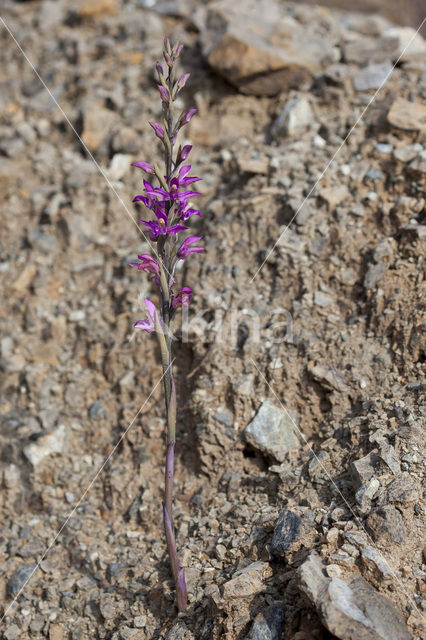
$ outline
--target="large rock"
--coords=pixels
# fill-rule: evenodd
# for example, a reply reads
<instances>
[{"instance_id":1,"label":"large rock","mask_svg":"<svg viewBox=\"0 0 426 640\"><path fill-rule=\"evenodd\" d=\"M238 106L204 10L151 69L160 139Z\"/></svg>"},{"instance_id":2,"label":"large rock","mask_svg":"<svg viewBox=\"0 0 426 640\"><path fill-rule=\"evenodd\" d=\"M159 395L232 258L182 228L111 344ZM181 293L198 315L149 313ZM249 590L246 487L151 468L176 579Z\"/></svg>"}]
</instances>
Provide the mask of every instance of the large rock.
<instances>
[{"instance_id":1,"label":"large rock","mask_svg":"<svg viewBox=\"0 0 426 640\"><path fill-rule=\"evenodd\" d=\"M412 102L400 97L398 97L393 103L388 113L387 118L388 122L395 127L405 130L411 130L426 131L426 106L420 103Z\"/></svg>"},{"instance_id":2,"label":"large rock","mask_svg":"<svg viewBox=\"0 0 426 640\"><path fill-rule=\"evenodd\" d=\"M343 580L339 577L327 577L319 555L313 552L299 569L300 588L307 596L316 608L323 623L330 632L342 640L410 640L411 636L405 624L398 613L389 600L380 594L358 574L353 574Z\"/></svg>"},{"instance_id":3,"label":"large rock","mask_svg":"<svg viewBox=\"0 0 426 640\"><path fill-rule=\"evenodd\" d=\"M265 400L261 406L258 412L253 419L247 426L244 432L245 438L249 444L263 453L270 455L280 462L284 461L287 453L293 449L298 449L300 445L297 434L297 422L290 413L282 408L276 406L269 400Z\"/></svg>"},{"instance_id":4,"label":"large rock","mask_svg":"<svg viewBox=\"0 0 426 640\"><path fill-rule=\"evenodd\" d=\"M264 562L259 561L250 564L246 567L235 572L231 580L230 580L223 585L223 597L226 602L231 599L246 598L254 595L265 589L265 580L272 575L272 571L270 565Z\"/></svg>"},{"instance_id":5,"label":"large rock","mask_svg":"<svg viewBox=\"0 0 426 640\"><path fill-rule=\"evenodd\" d=\"M273 0L238 0L231 3L226 0L218 0L199 10L196 19L198 25L201 30L201 41L204 53L209 63L218 73L244 93L256 95L275 95L280 92L299 87L333 61L333 43L320 35L318 29L318 22L314 18L302 27L300 23L292 17L283 5ZM310 8L311 13L315 13L315 8Z\"/></svg>"}]
</instances>

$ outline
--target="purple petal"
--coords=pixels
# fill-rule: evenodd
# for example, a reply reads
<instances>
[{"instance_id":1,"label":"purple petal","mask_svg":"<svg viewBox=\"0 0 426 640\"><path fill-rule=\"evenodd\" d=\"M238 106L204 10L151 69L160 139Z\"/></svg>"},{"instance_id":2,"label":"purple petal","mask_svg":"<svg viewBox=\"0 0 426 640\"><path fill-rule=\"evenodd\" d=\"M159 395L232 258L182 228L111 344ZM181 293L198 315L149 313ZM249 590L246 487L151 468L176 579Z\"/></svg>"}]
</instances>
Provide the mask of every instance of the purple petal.
<instances>
[{"instance_id":1,"label":"purple petal","mask_svg":"<svg viewBox=\"0 0 426 640\"><path fill-rule=\"evenodd\" d=\"M167 228L167 233L170 235L175 235L180 231L188 229L188 227L181 225L174 225Z\"/></svg>"},{"instance_id":2,"label":"purple petal","mask_svg":"<svg viewBox=\"0 0 426 640\"><path fill-rule=\"evenodd\" d=\"M156 311L156 307L154 303L149 299L148 298L144 298L144 302L147 310L148 315L154 323L155 319Z\"/></svg>"},{"instance_id":3,"label":"purple petal","mask_svg":"<svg viewBox=\"0 0 426 640\"><path fill-rule=\"evenodd\" d=\"M184 177L180 182L182 186L187 186L197 181L199 181L203 179L199 177Z\"/></svg>"},{"instance_id":4,"label":"purple petal","mask_svg":"<svg viewBox=\"0 0 426 640\"><path fill-rule=\"evenodd\" d=\"M179 181L187 175L191 169L191 165L186 165L182 166L178 174L178 179Z\"/></svg>"},{"instance_id":5,"label":"purple petal","mask_svg":"<svg viewBox=\"0 0 426 640\"><path fill-rule=\"evenodd\" d=\"M156 207L154 211L154 213L158 220L162 220L165 223L167 223L167 215L164 210L158 207Z\"/></svg>"}]
</instances>

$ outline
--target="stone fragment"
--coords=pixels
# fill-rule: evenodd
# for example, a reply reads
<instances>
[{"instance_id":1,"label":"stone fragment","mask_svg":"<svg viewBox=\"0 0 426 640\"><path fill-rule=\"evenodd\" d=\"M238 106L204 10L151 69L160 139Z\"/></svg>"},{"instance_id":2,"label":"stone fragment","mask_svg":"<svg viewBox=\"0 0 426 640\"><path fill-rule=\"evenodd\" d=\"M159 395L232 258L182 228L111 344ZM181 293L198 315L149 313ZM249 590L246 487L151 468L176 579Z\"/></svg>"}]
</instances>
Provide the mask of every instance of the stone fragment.
<instances>
[{"instance_id":1,"label":"stone fragment","mask_svg":"<svg viewBox=\"0 0 426 640\"><path fill-rule=\"evenodd\" d=\"M300 588L307 596L315 607L324 625L333 635L342 640L410 640L411 636L405 624L398 613L389 600L379 593L358 574L353 574L344 579L337 577L326 577L322 563L317 553L312 552L309 557L301 566L298 571L300 582Z\"/></svg>"},{"instance_id":2,"label":"stone fragment","mask_svg":"<svg viewBox=\"0 0 426 640\"><path fill-rule=\"evenodd\" d=\"M377 38L360 38L348 43L344 47L344 57L347 62L356 64L360 66L375 63L382 63L390 61L394 58L399 49L399 41L398 37L379 37Z\"/></svg>"},{"instance_id":3,"label":"stone fragment","mask_svg":"<svg viewBox=\"0 0 426 640\"><path fill-rule=\"evenodd\" d=\"M186 624L182 621L178 621L164 636L164 640L194 640L194 637L191 631L187 628Z\"/></svg>"},{"instance_id":4,"label":"stone fragment","mask_svg":"<svg viewBox=\"0 0 426 640\"><path fill-rule=\"evenodd\" d=\"M339 391L344 391L347 387L343 374L338 370L332 367L321 365L317 365L308 369L309 375L317 382L327 389L333 389Z\"/></svg>"},{"instance_id":5,"label":"stone fragment","mask_svg":"<svg viewBox=\"0 0 426 640\"><path fill-rule=\"evenodd\" d=\"M245 638L245 640L280 640L285 616L282 603L277 602L271 605L266 609L258 614L255 619L249 633Z\"/></svg>"},{"instance_id":6,"label":"stone fragment","mask_svg":"<svg viewBox=\"0 0 426 640\"><path fill-rule=\"evenodd\" d=\"M350 197L350 193L347 186L343 184L334 186L324 187L320 189L320 194L321 198L327 202L330 211L332 211L340 204Z\"/></svg>"},{"instance_id":7,"label":"stone fragment","mask_svg":"<svg viewBox=\"0 0 426 640\"><path fill-rule=\"evenodd\" d=\"M240 171L255 174L260 174L267 175L269 171L269 161L267 157L247 157L246 153L240 154L237 158L238 168L239 166Z\"/></svg>"},{"instance_id":8,"label":"stone fragment","mask_svg":"<svg viewBox=\"0 0 426 640\"><path fill-rule=\"evenodd\" d=\"M367 519L366 523L368 531L376 542L380 542L384 544L394 543L401 544L404 540L406 536L406 530L401 516L398 510L392 505L383 505L371 512Z\"/></svg>"},{"instance_id":9,"label":"stone fragment","mask_svg":"<svg viewBox=\"0 0 426 640\"><path fill-rule=\"evenodd\" d=\"M247 426L244 431L244 435L247 442L257 449L266 454L272 456L280 462L283 462L288 452L293 449L299 449L300 446L298 436L296 435L297 425L297 420L291 414L280 407L276 407L270 400L265 400L253 419Z\"/></svg>"},{"instance_id":10,"label":"stone fragment","mask_svg":"<svg viewBox=\"0 0 426 640\"><path fill-rule=\"evenodd\" d=\"M368 506L379 488L380 484L378 480L373 477L365 484L361 486L355 494L355 498L358 504L363 508L368 507Z\"/></svg>"},{"instance_id":11,"label":"stone fragment","mask_svg":"<svg viewBox=\"0 0 426 640\"><path fill-rule=\"evenodd\" d=\"M397 245L395 240L391 236L378 242L374 248L373 253L373 257L376 262L378 262L384 258L393 256L395 254Z\"/></svg>"},{"instance_id":12,"label":"stone fragment","mask_svg":"<svg viewBox=\"0 0 426 640\"><path fill-rule=\"evenodd\" d=\"M76 10L79 18L92 18L99 17L116 15L118 8L117 0L79 0Z\"/></svg>"},{"instance_id":13,"label":"stone fragment","mask_svg":"<svg viewBox=\"0 0 426 640\"><path fill-rule=\"evenodd\" d=\"M298 515L288 510L285 509L280 512L273 534L271 545L271 552L275 555L284 557L286 552L290 546L292 542L296 540L299 536L301 528L301 520Z\"/></svg>"},{"instance_id":14,"label":"stone fragment","mask_svg":"<svg viewBox=\"0 0 426 640\"><path fill-rule=\"evenodd\" d=\"M116 114L112 111L105 108L102 103L89 100L84 105L82 110L83 124L82 140L86 144L90 151L96 151L107 139L111 135L111 130L117 118Z\"/></svg>"},{"instance_id":15,"label":"stone fragment","mask_svg":"<svg viewBox=\"0 0 426 640\"><path fill-rule=\"evenodd\" d=\"M18 639L21 632L20 628L15 624L12 624L6 628L4 632L4 636L5 640L14 640Z\"/></svg>"},{"instance_id":16,"label":"stone fragment","mask_svg":"<svg viewBox=\"0 0 426 640\"><path fill-rule=\"evenodd\" d=\"M411 27L405 26L394 26L384 32L384 36L388 38L397 38L399 43L398 51L395 53L396 59L401 56L401 61L422 56L426 53L426 45L425 41L418 31L417 31Z\"/></svg>"},{"instance_id":17,"label":"stone fragment","mask_svg":"<svg viewBox=\"0 0 426 640\"><path fill-rule=\"evenodd\" d=\"M29 579L33 572L36 568L37 564L31 564L29 565L23 565L20 567L12 574L7 583L7 587L6 588L8 597L14 598L26 583Z\"/></svg>"},{"instance_id":18,"label":"stone fragment","mask_svg":"<svg viewBox=\"0 0 426 640\"><path fill-rule=\"evenodd\" d=\"M379 454L380 459L387 465L394 475L400 474L401 470L400 463L394 448L393 446L386 442L381 444Z\"/></svg>"},{"instance_id":19,"label":"stone fragment","mask_svg":"<svg viewBox=\"0 0 426 640\"><path fill-rule=\"evenodd\" d=\"M351 463L350 468L353 480L356 488L358 488L365 484L373 477L377 463L377 452L373 451L368 454L362 458L354 461Z\"/></svg>"},{"instance_id":20,"label":"stone fragment","mask_svg":"<svg viewBox=\"0 0 426 640\"><path fill-rule=\"evenodd\" d=\"M253 563L242 569L238 570L230 581L226 582L223 586L223 597L225 600L249 597L264 590L265 587L264 580L272 575L272 570L268 563L259 561Z\"/></svg>"},{"instance_id":21,"label":"stone fragment","mask_svg":"<svg viewBox=\"0 0 426 640\"><path fill-rule=\"evenodd\" d=\"M394 573L387 563L385 559L374 547L370 546L365 546L361 551L361 559L364 565L368 568L374 573L375 573L377 578L384 580L388 580L394 577Z\"/></svg>"},{"instance_id":22,"label":"stone fragment","mask_svg":"<svg viewBox=\"0 0 426 640\"><path fill-rule=\"evenodd\" d=\"M64 20L66 12L66 7L65 3L59 2L56 0L44 0L38 12L38 28L40 32L47 32L56 29Z\"/></svg>"},{"instance_id":23,"label":"stone fragment","mask_svg":"<svg viewBox=\"0 0 426 640\"><path fill-rule=\"evenodd\" d=\"M115 154L112 159L107 171L106 170L106 174L109 179L114 181L119 180L122 178L129 172L131 160L131 156L124 154Z\"/></svg>"},{"instance_id":24,"label":"stone fragment","mask_svg":"<svg viewBox=\"0 0 426 640\"><path fill-rule=\"evenodd\" d=\"M281 113L275 121L270 131L274 136L284 134L291 136L299 135L313 123L314 117L309 101L304 97L294 97L288 100Z\"/></svg>"},{"instance_id":25,"label":"stone fragment","mask_svg":"<svg viewBox=\"0 0 426 640\"><path fill-rule=\"evenodd\" d=\"M395 148L393 152L393 157L399 161L405 163L407 163L416 158L418 154L422 151L422 146L418 143L410 145L405 145Z\"/></svg>"},{"instance_id":26,"label":"stone fragment","mask_svg":"<svg viewBox=\"0 0 426 640\"><path fill-rule=\"evenodd\" d=\"M380 88L386 81L392 70L392 66L387 63L381 64L369 65L360 70L353 78L353 83L356 90L361 91L372 90Z\"/></svg>"},{"instance_id":27,"label":"stone fragment","mask_svg":"<svg viewBox=\"0 0 426 640\"><path fill-rule=\"evenodd\" d=\"M53 432L37 439L37 441L29 444L23 450L25 456L34 467L35 467L46 457L54 453L62 453L66 451L67 433L67 428L63 425L59 425Z\"/></svg>"},{"instance_id":28,"label":"stone fragment","mask_svg":"<svg viewBox=\"0 0 426 640\"><path fill-rule=\"evenodd\" d=\"M379 501L385 504L396 503L407 504L417 502L421 497L421 490L417 483L408 472L403 472L388 484L383 491Z\"/></svg>"},{"instance_id":29,"label":"stone fragment","mask_svg":"<svg viewBox=\"0 0 426 640\"><path fill-rule=\"evenodd\" d=\"M387 264L381 262L377 264L370 264L365 275L364 280L364 285L367 290L374 289L380 281L384 276L387 271Z\"/></svg>"},{"instance_id":30,"label":"stone fragment","mask_svg":"<svg viewBox=\"0 0 426 640\"><path fill-rule=\"evenodd\" d=\"M248 0L230 3L226 0L217 0L206 7L200 7L195 18L201 31L201 42L203 46L203 52L212 68L242 92L255 95L273 95L302 85L333 60L333 43L321 36L315 20L302 26L278 3L268 0Z\"/></svg>"},{"instance_id":31,"label":"stone fragment","mask_svg":"<svg viewBox=\"0 0 426 640\"><path fill-rule=\"evenodd\" d=\"M34 538L25 544L17 551L17 555L23 558L31 558L36 557L40 555L45 551L46 545L38 538Z\"/></svg>"},{"instance_id":32,"label":"stone fragment","mask_svg":"<svg viewBox=\"0 0 426 640\"><path fill-rule=\"evenodd\" d=\"M314 304L320 307L325 308L333 305L334 303L334 299L329 295L321 291L315 291L313 300Z\"/></svg>"},{"instance_id":33,"label":"stone fragment","mask_svg":"<svg viewBox=\"0 0 426 640\"><path fill-rule=\"evenodd\" d=\"M426 174L426 150L423 150L411 161L408 168L410 173L419 174L423 175Z\"/></svg>"},{"instance_id":34,"label":"stone fragment","mask_svg":"<svg viewBox=\"0 0 426 640\"><path fill-rule=\"evenodd\" d=\"M387 115L387 120L391 125L404 130L409 130L426 131L426 106L419 103L409 101L399 96L393 103Z\"/></svg>"},{"instance_id":35,"label":"stone fragment","mask_svg":"<svg viewBox=\"0 0 426 640\"><path fill-rule=\"evenodd\" d=\"M330 564L326 566L325 570L327 574L327 576L331 578L340 577L342 573L342 571L339 565L337 564Z\"/></svg>"}]
</instances>

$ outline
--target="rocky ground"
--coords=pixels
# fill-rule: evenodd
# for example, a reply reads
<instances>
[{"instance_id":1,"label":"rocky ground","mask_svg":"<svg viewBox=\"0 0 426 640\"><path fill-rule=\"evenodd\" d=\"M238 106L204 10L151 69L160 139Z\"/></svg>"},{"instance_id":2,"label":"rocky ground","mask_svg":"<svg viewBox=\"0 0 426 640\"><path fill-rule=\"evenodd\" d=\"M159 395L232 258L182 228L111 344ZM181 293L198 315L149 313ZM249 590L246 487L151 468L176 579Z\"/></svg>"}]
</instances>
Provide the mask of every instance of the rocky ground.
<instances>
[{"instance_id":1,"label":"rocky ground","mask_svg":"<svg viewBox=\"0 0 426 640\"><path fill-rule=\"evenodd\" d=\"M1 351L0 580L3 638L13 639L316 640L401 640L426 637L426 559L422 486L425 470L425 300L426 48L420 35L403 51L415 31L392 24L385 18L269 0L201 3L95 0L24 2L7 1L2 14L7 26L62 108L58 109L3 24L1 32L0 134L2 327ZM151 70L160 53L164 33L185 43L182 66L192 74L182 106L197 106L200 112L187 131L195 174L203 177L203 217L194 228L204 236L207 253L192 258L184 278L195 291L189 326L178 330L181 340L176 347L179 411L176 513L177 538L189 585L189 610L177 618L160 517L163 481L164 427L159 358L153 337L132 333L132 323L141 317L139 301L152 285L126 263L147 247L135 224L141 212L130 201L140 190L140 174L129 163L160 156L146 121L158 117L159 104ZM396 68L369 108L365 109L397 60ZM140 411L105 466L104 461Z\"/></svg>"}]
</instances>

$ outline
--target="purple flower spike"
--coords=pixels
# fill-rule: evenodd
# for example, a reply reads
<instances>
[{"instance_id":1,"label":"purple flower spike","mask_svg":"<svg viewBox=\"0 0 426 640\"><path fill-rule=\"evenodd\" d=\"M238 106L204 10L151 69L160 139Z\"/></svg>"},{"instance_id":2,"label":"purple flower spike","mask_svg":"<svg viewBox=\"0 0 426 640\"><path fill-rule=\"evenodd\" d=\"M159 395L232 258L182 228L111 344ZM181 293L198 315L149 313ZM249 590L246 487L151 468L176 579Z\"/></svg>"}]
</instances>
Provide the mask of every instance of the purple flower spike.
<instances>
[{"instance_id":1,"label":"purple flower spike","mask_svg":"<svg viewBox=\"0 0 426 640\"><path fill-rule=\"evenodd\" d=\"M193 294L192 289L188 287L183 287L172 299L172 305L174 309L189 307Z\"/></svg>"},{"instance_id":2,"label":"purple flower spike","mask_svg":"<svg viewBox=\"0 0 426 640\"><path fill-rule=\"evenodd\" d=\"M149 174L153 174L154 172L154 168L149 163L142 161L137 161L139 162L135 162L131 163L131 165L140 168L144 171Z\"/></svg>"},{"instance_id":3,"label":"purple flower spike","mask_svg":"<svg viewBox=\"0 0 426 640\"><path fill-rule=\"evenodd\" d=\"M135 328L141 329L149 333L153 331L155 327L156 317L156 308L154 303L148 298L144 298L147 313L147 317L145 320L137 321L134 325Z\"/></svg>"},{"instance_id":4,"label":"purple flower spike","mask_svg":"<svg viewBox=\"0 0 426 640\"><path fill-rule=\"evenodd\" d=\"M153 255L142 253L129 266L148 274L158 294L159 302L157 307L150 299L145 298L146 318L135 323L135 327L148 333L155 332L159 342L163 371L167 429L167 441L163 514L166 542L176 590L176 603L180 612L187 608L187 591L184 570L180 565L176 546L175 531L173 523L173 508L175 448L177 421L177 408L176 389L173 377L173 320L177 311L189 307L194 293L190 287L177 285L178 274L177 263L192 254L204 252L204 247L197 245L202 236L190 236L178 242L174 237L189 228L184 224L194 215L200 216L201 212L193 206L190 200L201 193L191 190L191 185L202 179L191 175L191 166L186 161L192 149L192 145L177 146L177 138L182 127L189 122L198 110L194 108L182 113L177 111L175 103L180 90L184 87L190 77L188 73L178 76L175 66L183 45L177 44L173 46L165 37L163 55L167 66L159 60L156 64L157 87L162 99L162 121L149 123L162 144L164 171L156 164L140 161L131 163L150 175L150 181L143 179L143 193L134 197L133 202L142 202L151 213L151 219L139 221L147 230L150 240L159 243Z\"/></svg>"},{"instance_id":5,"label":"purple flower spike","mask_svg":"<svg viewBox=\"0 0 426 640\"><path fill-rule=\"evenodd\" d=\"M182 117L180 120L180 125L182 126L189 123L193 116L197 113L198 109L193 108L193 109L188 110Z\"/></svg>"},{"instance_id":6,"label":"purple flower spike","mask_svg":"<svg viewBox=\"0 0 426 640\"><path fill-rule=\"evenodd\" d=\"M192 148L192 145L185 145L182 149L180 153L177 161L178 163L182 162L187 159L189 155Z\"/></svg>"},{"instance_id":7,"label":"purple flower spike","mask_svg":"<svg viewBox=\"0 0 426 640\"><path fill-rule=\"evenodd\" d=\"M157 123L153 122L149 122L149 125L153 128L156 135L156 136L162 140L164 137L164 131L161 126Z\"/></svg>"},{"instance_id":8,"label":"purple flower spike","mask_svg":"<svg viewBox=\"0 0 426 640\"><path fill-rule=\"evenodd\" d=\"M182 75L177 84L180 89L184 87L190 75L191 74L187 73L183 75Z\"/></svg>"},{"instance_id":9,"label":"purple flower spike","mask_svg":"<svg viewBox=\"0 0 426 640\"><path fill-rule=\"evenodd\" d=\"M168 103L169 101L169 95L167 91L163 86L159 85L157 85L157 87L159 91L163 102Z\"/></svg>"},{"instance_id":10,"label":"purple flower spike","mask_svg":"<svg viewBox=\"0 0 426 640\"><path fill-rule=\"evenodd\" d=\"M183 242L179 248L177 252L177 256L181 259L183 259L190 255L194 253L200 253L204 251L204 247L194 246L189 246L196 242L200 241L203 238L200 236L188 236Z\"/></svg>"}]
</instances>

